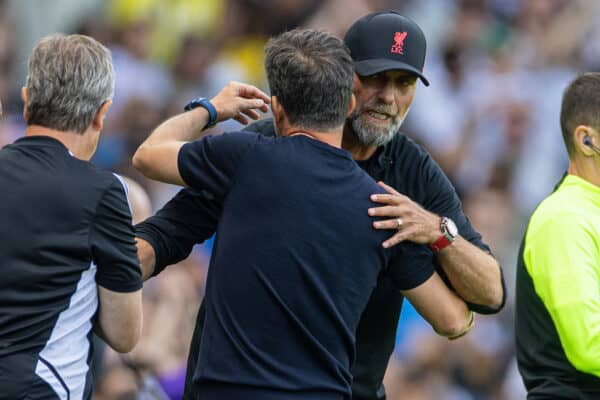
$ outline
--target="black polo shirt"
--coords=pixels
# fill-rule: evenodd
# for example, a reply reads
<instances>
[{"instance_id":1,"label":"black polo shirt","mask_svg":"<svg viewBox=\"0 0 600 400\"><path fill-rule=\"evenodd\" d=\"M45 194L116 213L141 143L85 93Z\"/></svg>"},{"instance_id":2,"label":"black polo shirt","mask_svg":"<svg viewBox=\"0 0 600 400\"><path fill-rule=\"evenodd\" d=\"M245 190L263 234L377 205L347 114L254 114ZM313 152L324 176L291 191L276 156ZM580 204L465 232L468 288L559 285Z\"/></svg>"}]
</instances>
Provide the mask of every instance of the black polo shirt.
<instances>
[{"instance_id":1,"label":"black polo shirt","mask_svg":"<svg viewBox=\"0 0 600 400\"><path fill-rule=\"evenodd\" d=\"M199 385L200 397L204 399L240 398L249 399L349 399L351 395L351 365L354 360L355 334L358 322L381 273L384 268L397 290L412 289L427 280L434 272L431 262L433 255L426 247L406 243L388 251L380 245L388 234L371 228L372 220L365 211L374 205L369 198L372 193L384 191L352 159L349 152L302 135L285 138L273 138L251 133L229 133L186 144L179 153L178 167L182 177L189 186L210 192L223 207L207 281L206 300L206 317L194 379ZM410 262L404 259L410 253Z\"/></svg>"},{"instance_id":2,"label":"black polo shirt","mask_svg":"<svg viewBox=\"0 0 600 400\"><path fill-rule=\"evenodd\" d=\"M455 221L462 237L484 250L489 251L462 211L461 203L451 183L428 153L403 134L398 133L391 142L380 148L374 156L358 163L373 179L384 181L425 208L439 215L447 216ZM213 195L205 190L185 189L180 192L152 217L137 226L137 235L146 240L153 246L156 254L156 273L188 256L194 244L200 243L212 236L216 228L221 208ZM403 297L394 287L391 280L383 274L360 320L356 335L356 359L352 367L353 383L353 399L364 399L373 400L386 398L382 382L389 359L394 347L396 331L402 305ZM200 342L204 318L205 307L204 302L200 308L192 341L187 373L185 399L194 399L194 388L191 379L197 360L197 350ZM268 136L275 136L272 120L267 119L253 124L246 128ZM470 303L470 309L480 313L488 314L500 311ZM442 276L444 272L434 259L434 265Z\"/></svg>"},{"instance_id":3,"label":"black polo shirt","mask_svg":"<svg viewBox=\"0 0 600 400\"><path fill-rule=\"evenodd\" d=\"M15 399L27 392L29 398L91 399L92 379L89 366L92 355L91 336L93 321L98 305L97 285L116 292L131 292L141 288L141 276L125 186L118 176L98 169L88 162L73 157L62 143L52 138L43 136L28 136L0 150L0 268L0 399Z\"/></svg>"}]
</instances>

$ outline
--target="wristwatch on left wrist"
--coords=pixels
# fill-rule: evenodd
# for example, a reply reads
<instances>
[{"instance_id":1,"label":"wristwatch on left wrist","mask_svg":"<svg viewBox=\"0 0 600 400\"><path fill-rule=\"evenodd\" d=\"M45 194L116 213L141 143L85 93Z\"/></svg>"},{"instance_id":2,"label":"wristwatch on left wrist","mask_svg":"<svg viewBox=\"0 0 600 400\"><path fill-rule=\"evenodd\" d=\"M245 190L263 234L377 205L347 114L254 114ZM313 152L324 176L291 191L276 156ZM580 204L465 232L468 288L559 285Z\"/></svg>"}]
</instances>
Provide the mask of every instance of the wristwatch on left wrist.
<instances>
[{"instance_id":1,"label":"wristwatch on left wrist","mask_svg":"<svg viewBox=\"0 0 600 400\"><path fill-rule=\"evenodd\" d=\"M198 107L202 107L206 109L209 114L209 120L203 130L212 127L216 125L218 116L216 109L212 103L208 99L203 97L198 98L194 99L185 105L184 110L189 111L193 109Z\"/></svg>"},{"instance_id":2,"label":"wristwatch on left wrist","mask_svg":"<svg viewBox=\"0 0 600 400\"><path fill-rule=\"evenodd\" d=\"M451 245L455 240L458 235L458 230L455 223L449 218L445 217L441 217L440 222L440 228L442 235L435 241L429 245L430 249L434 251L434 252L438 252L447 247Z\"/></svg>"}]
</instances>

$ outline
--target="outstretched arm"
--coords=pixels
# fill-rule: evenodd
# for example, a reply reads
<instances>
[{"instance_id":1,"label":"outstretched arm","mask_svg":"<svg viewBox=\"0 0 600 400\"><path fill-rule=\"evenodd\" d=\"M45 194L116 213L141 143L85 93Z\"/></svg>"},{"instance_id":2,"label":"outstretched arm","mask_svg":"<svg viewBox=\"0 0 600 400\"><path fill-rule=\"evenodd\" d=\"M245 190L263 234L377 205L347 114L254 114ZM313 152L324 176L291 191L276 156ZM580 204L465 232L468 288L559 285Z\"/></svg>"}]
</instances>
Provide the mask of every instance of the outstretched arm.
<instances>
[{"instance_id":1,"label":"outstretched arm","mask_svg":"<svg viewBox=\"0 0 600 400\"><path fill-rule=\"evenodd\" d=\"M184 186L185 184L178 169L178 157L179 151L184 144L198 138L207 125L210 119L209 111L202 107L198 107L173 117L159 125L137 150L133 158L133 166L148 177L160 181ZM217 122L232 118L243 124L248 124L248 118L259 119L259 114L254 110L268 111L269 96L253 86L235 82L231 82L210 101L217 111Z\"/></svg>"}]
</instances>

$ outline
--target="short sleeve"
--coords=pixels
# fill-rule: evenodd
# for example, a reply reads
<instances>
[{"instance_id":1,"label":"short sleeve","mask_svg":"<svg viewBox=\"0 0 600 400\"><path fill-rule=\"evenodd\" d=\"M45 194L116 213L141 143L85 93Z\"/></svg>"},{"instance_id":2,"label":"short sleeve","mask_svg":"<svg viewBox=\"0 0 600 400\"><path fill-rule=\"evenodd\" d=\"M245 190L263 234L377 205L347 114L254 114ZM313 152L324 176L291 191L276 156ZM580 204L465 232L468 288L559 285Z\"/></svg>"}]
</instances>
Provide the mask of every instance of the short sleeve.
<instances>
[{"instance_id":1,"label":"short sleeve","mask_svg":"<svg viewBox=\"0 0 600 400\"><path fill-rule=\"evenodd\" d=\"M115 178L113 183L106 189L97 207L90 231L90 249L93 261L97 267L96 280L97 284L109 290L120 292L130 292L138 290L142 287L141 271L136 246L131 214L124 184L120 180Z\"/></svg>"},{"instance_id":2,"label":"short sleeve","mask_svg":"<svg viewBox=\"0 0 600 400\"><path fill-rule=\"evenodd\" d=\"M190 187L196 190L205 190L211 193L219 200L223 199L231 187L235 172L244 155L257 140L257 134L249 132L244 133L235 132L214 136L208 136L196 141L185 144L179 151L178 160L178 170L185 183Z\"/></svg>"},{"instance_id":3,"label":"short sleeve","mask_svg":"<svg viewBox=\"0 0 600 400\"><path fill-rule=\"evenodd\" d=\"M432 276L435 271L432 251L425 246L409 242L403 242L390 249L389 258L388 269L386 273L397 290L407 290L415 288L423 283Z\"/></svg>"},{"instance_id":4,"label":"short sleeve","mask_svg":"<svg viewBox=\"0 0 600 400\"><path fill-rule=\"evenodd\" d=\"M220 204L216 202L211 193L186 188L181 190L178 194L166 203L155 215L136 225L136 236L145 240L154 248L156 263L153 275L157 275L167 266L178 262L188 257L194 245L203 242L212 236L216 229L221 208Z\"/></svg>"}]
</instances>

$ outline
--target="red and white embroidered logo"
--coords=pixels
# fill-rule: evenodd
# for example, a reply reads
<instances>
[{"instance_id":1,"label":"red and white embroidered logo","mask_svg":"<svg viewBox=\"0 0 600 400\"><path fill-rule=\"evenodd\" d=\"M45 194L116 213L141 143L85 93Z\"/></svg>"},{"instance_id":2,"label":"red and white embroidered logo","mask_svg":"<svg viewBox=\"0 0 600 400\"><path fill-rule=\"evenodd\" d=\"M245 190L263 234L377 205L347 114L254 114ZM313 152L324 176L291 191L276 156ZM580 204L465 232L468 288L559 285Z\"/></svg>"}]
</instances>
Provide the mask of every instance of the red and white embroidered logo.
<instances>
[{"instance_id":1,"label":"red and white embroidered logo","mask_svg":"<svg viewBox=\"0 0 600 400\"><path fill-rule=\"evenodd\" d=\"M405 40L407 36L407 32L396 32L394 36L394 44L391 48L391 53L400 54L404 54L403 52L404 40Z\"/></svg>"}]
</instances>

